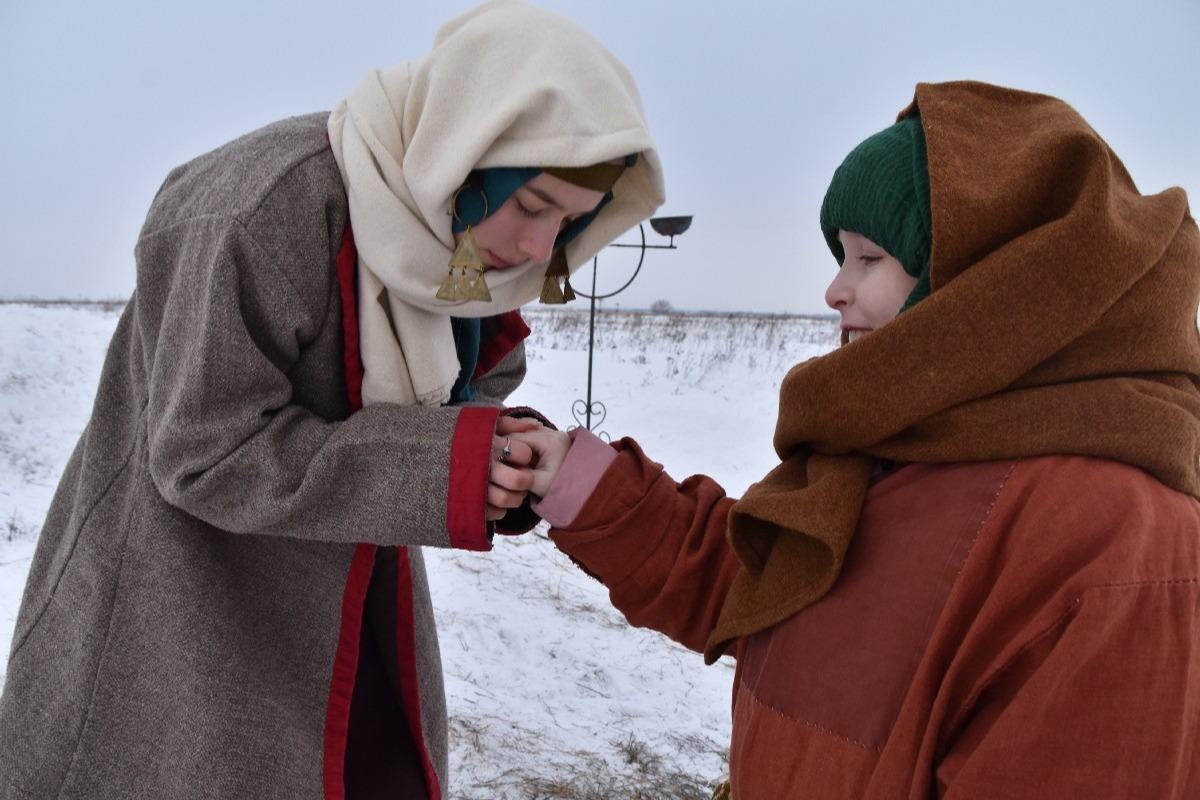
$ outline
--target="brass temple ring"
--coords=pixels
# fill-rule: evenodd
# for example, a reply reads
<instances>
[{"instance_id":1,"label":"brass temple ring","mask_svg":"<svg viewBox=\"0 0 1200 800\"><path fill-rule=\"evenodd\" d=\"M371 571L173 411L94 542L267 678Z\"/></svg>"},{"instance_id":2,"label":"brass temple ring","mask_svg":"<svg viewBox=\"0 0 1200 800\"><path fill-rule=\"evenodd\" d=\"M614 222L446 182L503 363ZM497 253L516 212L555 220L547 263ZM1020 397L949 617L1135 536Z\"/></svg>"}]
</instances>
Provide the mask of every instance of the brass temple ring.
<instances>
[{"instance_id":1,"label":"brass temple ring","mask_svg":"<svg viewBox=\"0 0 1200 800\"><path fill-rule=\"evenodd\" d=\"M481 187L471 186L465 184L456 189L451 198L449 212L455 221L462 225L471 226L460 217L457 210L457 196L465 189L471 188L478 191L483 200L484 209L479 221L472 224L477 224L487 217L489 208L487 195Z\"/></svg>"}]
</instances>

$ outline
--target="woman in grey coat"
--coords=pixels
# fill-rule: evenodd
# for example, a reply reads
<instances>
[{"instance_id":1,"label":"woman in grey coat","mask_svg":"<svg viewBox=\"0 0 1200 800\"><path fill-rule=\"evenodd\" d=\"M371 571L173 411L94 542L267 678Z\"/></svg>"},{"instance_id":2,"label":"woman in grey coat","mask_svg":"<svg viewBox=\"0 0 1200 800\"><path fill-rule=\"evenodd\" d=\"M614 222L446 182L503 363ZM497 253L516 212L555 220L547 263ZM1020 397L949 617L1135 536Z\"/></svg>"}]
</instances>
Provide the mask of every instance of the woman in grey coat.
<instances>
[{"instance_id":1,"label":"woman in grey coat","mask_svg":"<svg viewBox=\"0 0 1200 800\"><path fill-rule=\"evenodd\" d=\"M0 798L443 798L447 775L446 713L436 635L419 546L490 549L490 523L520 503L528 475L496 461L496 451L521 421L501 418L499 405L524 373L522 304L563 291L563 277L662 202L660 169L634 84L625 69L594 39L566 20L515 0L498 0L447 23L427 57L368 76L332 113L288 119L249 134L172 171L152 204L136 248L137 286L111 342L91 419L69 462L43 528L17 622L0 709ZM522 529L511 513L500 528ZM512 462L528 457L513 441Z\"/></svg>"}]
</instances>

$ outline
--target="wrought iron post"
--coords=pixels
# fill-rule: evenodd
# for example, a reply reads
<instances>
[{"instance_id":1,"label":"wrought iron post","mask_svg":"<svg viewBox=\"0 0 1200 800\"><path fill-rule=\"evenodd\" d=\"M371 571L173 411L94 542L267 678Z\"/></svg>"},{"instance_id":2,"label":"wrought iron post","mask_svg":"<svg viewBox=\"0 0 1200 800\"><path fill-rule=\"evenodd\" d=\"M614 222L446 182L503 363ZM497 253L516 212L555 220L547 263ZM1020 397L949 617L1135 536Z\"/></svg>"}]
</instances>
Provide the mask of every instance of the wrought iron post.
<instances>
[{"instance_id":1,"label":"wrought iron post","mask_svg":"<svg viewBox=\"0 0 1200 800\"><path fill-rule=\"evenodd\" d=\"M607 416L607 409L601 401L593 399L593 375L595 330L597 302L614 297L629 287L639 274L644 262L646 251L652 249L672 250L677 249L673 242L674 236L684 233L691 225L692 216L654 218L650 220L651 227L661 235L670 237L667 245L647 244L644 224L639 224L640 243L634 244L613 243L608 246L616 248L638 248L639 252L637 266L628 280L614 291L598 295L596 287L598 263L598 255L593 258L591 293L575 290L576 294L590 299L587 389L586 400L575 400L572 406L572 415L576 423L606 440L610 437L603 431L596 432L594 428L602 424ZM593 424L593 417L598 415L598 420Z\"/></svg>"}]
</instances>

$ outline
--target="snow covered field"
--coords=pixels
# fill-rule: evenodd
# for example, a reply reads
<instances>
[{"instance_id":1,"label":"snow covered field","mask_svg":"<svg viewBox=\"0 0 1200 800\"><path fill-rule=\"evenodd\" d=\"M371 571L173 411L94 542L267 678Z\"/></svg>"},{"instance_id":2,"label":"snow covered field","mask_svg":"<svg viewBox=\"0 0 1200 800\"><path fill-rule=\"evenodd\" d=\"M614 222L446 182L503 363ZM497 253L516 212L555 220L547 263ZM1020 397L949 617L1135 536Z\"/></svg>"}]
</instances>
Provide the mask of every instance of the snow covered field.
<instances>
[{"instance_id":1,"label":"snow covered field","mask_svg":"<svg viewBox=\"0 0 1200 800\"><path fill-rule=\"evenodd\" d=\"M724 777L732 664L728 659L706 669L701 658L652 632L630 628L609 605L604 588L581 573L540 533L500 541L490 554L426 551L439 626L451 721L451 798L708 798L711 785ZM632 435L678 479L697 471L711 474L736 496L776 463L770 446L779 382L790 365L835 346L833 322L794 317L605 312L598 321L593 394L607 406L607 418L592 427L616 437ZM36 537L60 471L88 417L105 349L121 309L94 305L1 304L0 309L0 662L5 658ZM572 405L586 394L587 312L530 310L529 378L509 402L536 407L562 427L573 425Z\"/></svg>"}]
</instances>

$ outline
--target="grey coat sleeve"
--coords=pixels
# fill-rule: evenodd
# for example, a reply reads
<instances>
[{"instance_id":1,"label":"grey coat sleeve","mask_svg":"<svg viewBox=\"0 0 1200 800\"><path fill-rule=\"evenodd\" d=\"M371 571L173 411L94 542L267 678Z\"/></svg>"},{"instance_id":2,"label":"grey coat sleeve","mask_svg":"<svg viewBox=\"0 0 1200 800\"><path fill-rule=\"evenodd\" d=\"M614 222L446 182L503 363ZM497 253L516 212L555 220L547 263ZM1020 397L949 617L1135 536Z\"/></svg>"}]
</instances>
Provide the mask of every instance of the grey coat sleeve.
<instances>
[{"instance_id":1,"label":"grey coat sleeve","mask_svg":"<svg viewBox=\"0 0 1200 800\"><path fill-rule=\"evenodd\" d=\"M165 501L222 530L340 542L431 545L487 549L484 501L495 410L373 405L343 420L325 418L292 401L297 391L288 376L306 356L305 348L336 315L325 312L331 299L302 294L284 271L236 219L210 217L189 220L143 237L138 246L138 309L146 363L149 470ZM345 382L339 360L330 358L328 380L338 388ZM455 455L457 496L450 497L452 450Z\"/></svg>"},{"instance_id":2,"label":"grey coat sleeve","mask_svg":"<svg viewBox=\"0 0 1200 800\"><path fill-rule=\"evenodd\" d=\"M526 372L526 360L524 342L512 349L493 369L472 383L476 394L474 402L489 405L501 406L522 381Z\"/></svg>"}]
</instances>

